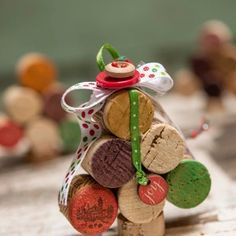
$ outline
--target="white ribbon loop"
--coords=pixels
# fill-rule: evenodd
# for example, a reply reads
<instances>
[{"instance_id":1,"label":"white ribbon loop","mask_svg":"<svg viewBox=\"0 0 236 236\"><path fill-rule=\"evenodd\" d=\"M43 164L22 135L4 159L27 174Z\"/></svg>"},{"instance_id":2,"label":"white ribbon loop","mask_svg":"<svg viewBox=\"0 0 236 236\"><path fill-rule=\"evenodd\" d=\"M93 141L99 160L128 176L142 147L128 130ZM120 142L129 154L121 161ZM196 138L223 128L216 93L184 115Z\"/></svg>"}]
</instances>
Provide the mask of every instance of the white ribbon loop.
<instances>
[{"instance_id":1,"label":"white ribbon loop","mask_svg":"<svg viewBox=\"0 0 236 236\"><path fill-rule=\"evenodd\" d=\"M140 79L141 77L140 83L139 81L138 86L148 88L154 91L159 95L163 95L173 87L173 81L170 76L166 71L164 67L160 64L155 62L150 62L152 63L147 63L138 67L138 69L137 69L140 74Z\"/></svg>"},{"instance_id":2,"label":"white ribbon loop","mask_svg":"<svg viewBox=\"0 0 236 236\"><path fill-rule=\"evenodd\" d=\"M65 110L70 113L73 113L77 115L80 115L80 113L80 112L85 111L92 108L98 104L101 103L103 103L104 97L103 99L105 91L103 91L99 88L96 86L96 82L82 82L77 84L76 84L67 89L63 95L61 100L61 104L64 110ZM89 90L93 92L91 96L92 100L90 98L89 102L87 102L78 106L79 107L74 107L66 103L66 96L70 93L74 91L78 91L81 90ZM79 117L80 119L81 117L79 116Z\"/></svg>"}]
</instances>

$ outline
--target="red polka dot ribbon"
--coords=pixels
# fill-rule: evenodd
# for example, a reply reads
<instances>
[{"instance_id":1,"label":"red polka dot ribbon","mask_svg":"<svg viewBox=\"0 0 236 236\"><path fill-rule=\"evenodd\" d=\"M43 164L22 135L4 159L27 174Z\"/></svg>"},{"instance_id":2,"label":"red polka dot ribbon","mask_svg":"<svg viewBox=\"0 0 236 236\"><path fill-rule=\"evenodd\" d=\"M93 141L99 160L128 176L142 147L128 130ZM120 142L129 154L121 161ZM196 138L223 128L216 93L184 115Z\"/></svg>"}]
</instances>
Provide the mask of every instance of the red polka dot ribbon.
<instances>
[{"instance_id":1,"label":"red polka dot ribbon","mask_svg":"<svg viewBox=\"0 0 236 236\"><path fill-rule=\"evenodd\" d=\"M72 86L63 94L61 103L63 108L67 111L76 115L78 119L77 120L81 130L81 140L76 153L73 158L72 162L66 175L59 193L59 203L63 205L67 205L67 200L70 184L75 175L80 171L82 162L90 145L97 139L101 136L102 131L102 127L99 123L94 121L92 118L95 113L100 110L104 103L105 98L110 94L105 91L100 91L96 86L96 82L83 82ZM88 90L93 92L91 98L88 102L84 103L77 107L73 107L66 103L66 97L70 92L77 90Z\"/></svg>"}]
</instances>

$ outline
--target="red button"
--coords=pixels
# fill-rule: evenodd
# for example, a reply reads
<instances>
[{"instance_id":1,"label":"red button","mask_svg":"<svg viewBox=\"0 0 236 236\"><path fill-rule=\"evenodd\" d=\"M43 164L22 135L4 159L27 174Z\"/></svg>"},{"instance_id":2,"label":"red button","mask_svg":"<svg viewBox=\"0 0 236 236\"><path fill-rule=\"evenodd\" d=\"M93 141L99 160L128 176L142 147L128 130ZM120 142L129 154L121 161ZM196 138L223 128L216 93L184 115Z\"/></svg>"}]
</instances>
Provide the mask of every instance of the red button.
<instances>
[{"instance_id":1,"label":"red button","mask_svg":"<svg viewBox=\"0 0 236 236\"><path fill-rule=\"evenodd\" d=\"M118 78L112 78L108 76L107 75L105 72L100 72L97 76L96 78L97 86L99 86L103 88L111 88L109 89L122 88L129 87L139 82L140 76L138 71L136 69L134 73L135 74L131 77L123 78L116 79Z\"/></svg>"},{"instance_id":2,"label":"red button","mask_svg":"<svg viewBox=\"0 0 236 236\"><path fill-rule=\"evenodd\" d=\"M150 205L154 205L158 204L163 201L166 197L168 192L168 185L165 179L162 177L158 175L150 175L148 176L149 182L149 184L145 186L144 185L140 185L138 191L140 199L146 204Z\"/></svg>"}]
</instances>

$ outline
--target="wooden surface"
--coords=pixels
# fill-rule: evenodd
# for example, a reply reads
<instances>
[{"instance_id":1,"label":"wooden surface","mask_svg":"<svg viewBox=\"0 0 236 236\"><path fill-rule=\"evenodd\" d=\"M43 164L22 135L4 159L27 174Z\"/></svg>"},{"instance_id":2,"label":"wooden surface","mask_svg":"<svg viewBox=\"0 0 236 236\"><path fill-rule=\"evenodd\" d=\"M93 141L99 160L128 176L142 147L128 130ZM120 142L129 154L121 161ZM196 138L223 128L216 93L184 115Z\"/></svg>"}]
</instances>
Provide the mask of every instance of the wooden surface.
<instances>
[{"instance_id":1,"label":"wooden surface","mask_svg":"<svg viewBox=\"0 0 236 236\"><path fill-rule=\"evenodd\" d=\"M164 210L167 226L166 236L236 236L236 176L235 172L236 160L235 154L236 152L235 140L236 134L236 113L227 109L226 114L220 114L211 119L211 127L209 131L201 135L198 140L194 140L189 142L192 151L197 159L207 165L212 177L212 189L209 197L203 204L196 208L189 210L179 209L167 203ZM71 157L64 157L39 165L22 164L20 159L5 160L1 160L0 165L0 235L9 236L19 236L23 235L32 236L36 235L45 236L74 236L78 234L70 225L64 217L59 211L57 204L57 192L71 160ZM191 101L178 97L171 96L161 100L162 104L167 108L171 115L184 130L186 133L197 124L201 116L203 102L193 97ZM117 235L115 229L111 229L111 231L103 235ZM235 104L235 100L229 99L226 107L233 107L229 104Z\"/></svg>"},{"instance_id":2,"label":"wooden surface","mask_svg":"<svg viewBox=\"0 0 236 236\"><path fill-rule=\"evenodd\" d=\"M149 236L153 236L153 232L155 232L155 236L163 236L165 232L165 222L164 215L161 213L158 217L153 220L152 221L145 224L135 224L131 222L126 219L121 215L118 216L118 234L121 236L133 236L142 235Z\"/></svg>"}]
</instances>

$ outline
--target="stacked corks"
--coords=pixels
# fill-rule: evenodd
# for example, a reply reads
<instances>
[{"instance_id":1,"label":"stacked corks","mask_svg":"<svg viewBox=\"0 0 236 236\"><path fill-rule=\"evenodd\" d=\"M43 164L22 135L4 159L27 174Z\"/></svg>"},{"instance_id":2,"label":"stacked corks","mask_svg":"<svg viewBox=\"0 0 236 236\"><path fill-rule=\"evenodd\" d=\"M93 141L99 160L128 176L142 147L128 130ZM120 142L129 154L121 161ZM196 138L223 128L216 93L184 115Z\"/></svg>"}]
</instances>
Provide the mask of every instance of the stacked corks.
<instances>
[{"instance_id":1,"label":"stacked corks","mask_svg":"<svg viewBox=\"0 0 236 236\"><path fill-rule=\"evenodd\" d=\"M127 88L121 88L106 99L104 106L95 114L94 119L103 125L104 131L101 137L90 146L82 162L82 166L89 175L77 175L70 185L67 205L60 205L60 209L76 230L86 235L96 235L108 230L118 215L118 234L124 236L142 235L147 236L164 236L165 228L163 210L166 199L181 208L189 208L197 206L207 197L210 189L210 178L207 170L200 162L185 159L186 149L185 142L178 130L171 125L155 118L159 112L151 98L143 90ZM108 88L110 83L114 85L116 80L122 83L133 79L138 72L130 61L118 59L107 65L104 71L97 76L97 81L100 87ZM146 66L145 73L153 69ZM80 149L77 154L79 157Z\"/></svg>"},{"instance_id":2,"label":"stacked corks","mask_svg":"<svg viewBox=\"0 0 236 236\"><path fill-rule=\"evenodd\" d=\"M8 87L3 94L3 103L5 111L5 115L1 117L0 128L0 147L2 155L23 155L28 157L34 161L38 161L56 157L59 153L72 152L76 150L80 137L80 130L77 124L73 119L69 118L67 114L61 107L60 103L61 97L65 90L62 85L57 82L57 71L53 62L44 55L36 53L24 55L17 64L17 77L19 84Z\"/></svg>"}]
</instances>

